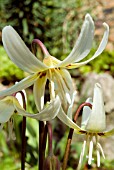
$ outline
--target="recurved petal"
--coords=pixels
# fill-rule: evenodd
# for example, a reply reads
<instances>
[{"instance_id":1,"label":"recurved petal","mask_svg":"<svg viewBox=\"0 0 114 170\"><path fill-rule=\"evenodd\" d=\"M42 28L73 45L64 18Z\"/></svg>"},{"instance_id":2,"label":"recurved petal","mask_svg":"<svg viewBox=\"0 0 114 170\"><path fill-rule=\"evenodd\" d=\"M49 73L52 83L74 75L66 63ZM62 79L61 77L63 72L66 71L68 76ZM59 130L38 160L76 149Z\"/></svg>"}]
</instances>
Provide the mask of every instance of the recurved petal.
<instances>
[{"instance_id":1,"label":"recurved petal","mask_svg":"<svg viewBox=\"0 0 114 170\"><path fill-rule=\"evenodd\" d=\"M103 132L100 136L106 137L114 135L114 128L111 130Z\"/></svg>"},{"instance_id":2,"label":"recurved petal","mask_svg":"<svg viewBox=\"0 0 114 170\"><path fill-rule=\"evenodd\" d=\"M9 121L9 120L13 114L15 109L14 110L13 101L13 97L11 96L9 97L7 97L1 100L0 101L0 123L4 123L8 121Z\"/></svg>"},{"instance_id":3,"label":"recurved petal","mask_svg":"<svg viewBox=\"0 0 114 170\"><path fill-rule=\"evenodd\" d=\"M70 63L77 62L81 60L87 56L90 51L91 47L92 47L92 43L94 35L94 23L90 15L88 13L85 17L85 20L82 27L81 32L78 39L75 44L74 47L71 52L66 59L65 59L58 65L61 67L63 67L69 65Z\"/></svg>"},{"instance_id":4,"label":"recurved petal","mask_svg":"<svg viewBox=\"0 0 114 170\"><path fill-rule=\"evenodd\" d=\"M46 73L42 73L42 75L40 75L36 82L35 81L33 91L35 103L38 110L39 111L41 111L43 109L44 105L44 97L45 87L47 79L47 77Z\"/></svg>"},{"instance_id":5,"label":"recurved petal","mask_svg":"<svg viewBox=\"0 0 114 170\"><path fill-rule=\"evenodd\" d=\"M105 130L106 126L106 121L104 105L103 96L102 89L100 85L101 84L96 83L94 89L93 104L91 113L89 119L85 128L87 131L94 132L103 132Z\"/></svg>"},{"instance_id":6,"label":"recurved petal","mask_svg":"<svg viewBox=\"0 0 114 170\"><path fill-rule=\"evenodd\" d=\"M31 52L25 44L21 38L15 30L10 26L6 26L6 28L5 26L2 32L2 39L4 47L8 55L13 62L19 67L23 70L27 72L32 73L39 71L44 70L48 67L47 66L37 59Z\"/></svg>"},{"instance_id":7,"label":"recurved petal","mask_svg":"<svg viewBox=\"0 0 114 170\"><path fill-rule=\"evenodd\" d=\"M104 35L100 44L97 50L93 56L89 59L83 62L77 63L73 63L67 66L67 69L70 69L77 68L88 63L97 57L102 53L106 46L108 41L109 31L109 26L105 23L103 24L105 29Z\"/></svg>"},{"instance_id":8,"label":"recurved petal","mask_svg":"<svg viewBox=\"0 0 114 170\"><path fill-rule=\"evenodd\" d=\"M62 108L63 107L61 107L59 112L57 116L61 121L69 127L73 129L74 129L77 134L81 134L81 131L83 131L80 127L71 120L65 113Z\"/></svg>"},{"instance_id":9,"label":"recurved petal","mask_svg":"<svg viewBox=\"0 0 114 170\"><path fill-rule=\"evenodd\" d=\"M36 81L38 76L36 75L38 74L34 74L32 75L31 75L25 78L19 82L9 88L5 90L0 92L0 97L3 97L8 95L12 95L14 93L22 90L25 89L30 86Z\"/></svg>"},{"instance_id":10,"label":"recurved petal","mask_svg":"<svg viewBox=\"0 0 114 170\"><path fill-rule=\"evenodd\" d=\"M48 121L54 119L57 115L59 111L61 104L59 97L58 96L53 100L52 101L49 105L50 106L48 106L40 112L36 114L32 114L27 112L22 108L18 102L19 101L14 101L14 105L16 110L17 110L18 114L23 116L30 117L34 119L44 121Z\"/></svg>"}]
</instances>

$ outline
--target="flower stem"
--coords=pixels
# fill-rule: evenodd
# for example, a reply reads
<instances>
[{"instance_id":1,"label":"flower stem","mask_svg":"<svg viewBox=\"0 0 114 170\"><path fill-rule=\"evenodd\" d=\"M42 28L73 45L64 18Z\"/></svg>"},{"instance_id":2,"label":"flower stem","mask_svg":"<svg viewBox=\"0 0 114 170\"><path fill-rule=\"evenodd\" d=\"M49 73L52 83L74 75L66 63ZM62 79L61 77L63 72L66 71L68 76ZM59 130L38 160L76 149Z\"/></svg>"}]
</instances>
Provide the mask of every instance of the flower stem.
<instances>
[{"instance_id":1,"label":"flower stem","mask_svg":"<svg viewBox=\"0 0 114 170\"><path fill-rule=\"evenodd\" d=\"M22 149L21 154L21 170L25 170L25 163L26 149L26 117L23 116L22 127L22 142L21 151ZM24 93L21 91L20 92L22 96L23 103L23 107L26 111L26 102Z\"/></svg>"},{"instance_id":2,"label":"flower stem","mask_svg":"<svg viewBox=\"0 0 114 170\"><path fill-rule=\"evenodd\" d=\"M52 156L53 155L52 142L53 133L52 132L52 127L50 122L47 122L48 136L48 155Z\"/></svg>"},{"instance_id":3,"label":"flower stem","mask_svg":"<svg viewBox=\"0 0 114 170\"><path fill-rule=\"evenodd\" d=\"M39 161L38 170L43 170L43 166L45 157L45 153L46 139L46 135L47 137L46 133L46 129L45 125L43 121L39 121Z\"/></svg>"},{"instance_id":4,"label":"flower stem","mask_svg":"<svg viewBox=\"0 0 114 170\"><path fill-rule=\"evenodd\" d=\"M36 44L40 46L43 52L46 56L49 56L49 51L48 53L47 49L43 43L38 39L34 39L32 42L32 48L34 52L34 44Z\"/></svg>"},{"instance_id":5,"label":"flower stem","mask_svg":"<svg viewBox=\"0 0 114 170\"><path fill-rule=\"evenodd\" d=\"M26 149L26 134L25 136L26 130L26 117L23 117L22 126L22 146L21 159L21 170L25 170L25 163Z\"/></svg>"},{"instance_id":6,"label":"flower stem","mask_svg":"<svg viewBox=\"0 0 114 170\"><path fill-rule=\"evenodd\" d=\"M70 129L67 141L65 152L63 161L62 170L66 170L68 159L69 154L70 150L70 147L71 143L74 130L75 129L70 128ZM82 103L78 108L74 116L73 122L74 121L76 123L78 117L81 111L84 106L90 106L88 107L92 108L92 105L89 103Z\"/></svg>"}]
</instances>

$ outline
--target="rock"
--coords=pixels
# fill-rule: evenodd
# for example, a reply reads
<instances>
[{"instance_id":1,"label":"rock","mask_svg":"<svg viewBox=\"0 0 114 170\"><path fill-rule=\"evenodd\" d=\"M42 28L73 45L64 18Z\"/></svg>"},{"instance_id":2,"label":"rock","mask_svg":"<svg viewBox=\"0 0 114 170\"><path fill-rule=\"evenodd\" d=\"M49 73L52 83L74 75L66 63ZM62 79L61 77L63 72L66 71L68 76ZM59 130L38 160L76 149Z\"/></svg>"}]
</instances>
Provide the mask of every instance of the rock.
<instances>
[{"instance_id":1,"label":"rock","mask_svg":"<svg viewBox=\"0 0 114 170\"><path fill-rule=\"evenodd\" d=\"M106 159L113 160L114 160L114 146L113 148L114 140L114 135L106 138L101 137L103 138L99 138L101 139L100 143L102 143L102 145L104 152L106 156ZM114 112L110 113L107 117L107 125L106 129L107 131L113 129L114 127Z\"/></svg>"},{"instance_id":2,"label":"rock","mask_svg":"<svg viewBox=\"0 0 114 170\"><path fill-rule=\"evenodd\" d=\"M85 81L82 86L81 95L81 99L82 97L86 98L94 96L93 95L94 84L98 82L99 83L100 83L103 89L104 100L105 104L105 109L107 113L109 113L113 111L114 109L114 80L112 76L107 73L98 74L94 73L89 73L87 76Z\"/></svg>"}]
</instances>

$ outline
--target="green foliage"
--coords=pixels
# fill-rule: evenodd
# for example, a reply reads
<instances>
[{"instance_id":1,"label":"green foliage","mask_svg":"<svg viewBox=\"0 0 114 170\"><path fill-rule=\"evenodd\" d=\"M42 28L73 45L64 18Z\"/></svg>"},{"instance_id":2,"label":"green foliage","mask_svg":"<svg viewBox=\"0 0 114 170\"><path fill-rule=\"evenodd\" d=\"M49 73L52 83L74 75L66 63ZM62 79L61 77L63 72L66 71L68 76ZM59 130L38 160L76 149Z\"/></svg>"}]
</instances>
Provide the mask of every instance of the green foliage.
<instances>
[{"instance_id":1,"label":"green foliage","mask_svg":"<svg viewBox=\"0 0 114 170\"><path fill-rule=\"evenodd\" d=\"M83 20L82 18L85 14L88 10L86 8L83 12L83 16L82 17L82 13L77 9L80 9L84 3L82 2L84 1L76 0L67 1L65 0L60 1L56 0L45 0L41 1L33 0L35 1L29 0L22 0L18 1L12 0L0 0L1 5L0 9L1 13L0 22L0 29L1 31L4 26L9 25L13 26L20 35L22 37L29 47L31 43L34 38L38 38L45 43L46 47L49 49L51 54L54 55L59 58L65 53L65 54L69 53L74 44L75 40L76 42L76 37L78 37L79 30L81 26ZM9 11L11 12L6 12Z\"/></svg>"},{"instance_id":2,"label":"green foliage","mask_svg":"<svg viewBox=\"0 0 114 170\"><path fill-rule=\"evenodd\" d=\"M20 79L24 78L24 72L17 67L8 57L3 47L1 45L0 47L0 77L2 80L15 81L22 80Z\"/></svg>"},{"instance_id":3,"label":"green foliage","mask_svg":"<svg viewBox=\"0 0 114 170\"><path fill-rule=\"evenodd\" d=\"M114 52L112 51L104 51L100 56L92 61L86 65L79 68L79 71L84 74L88 73L92 71L99 73L104 72L110 72L111 75L114 76ZM95 52L97 50L93 49L89 55L88 58L92 56Z\"/></svg>"}]
</instances>

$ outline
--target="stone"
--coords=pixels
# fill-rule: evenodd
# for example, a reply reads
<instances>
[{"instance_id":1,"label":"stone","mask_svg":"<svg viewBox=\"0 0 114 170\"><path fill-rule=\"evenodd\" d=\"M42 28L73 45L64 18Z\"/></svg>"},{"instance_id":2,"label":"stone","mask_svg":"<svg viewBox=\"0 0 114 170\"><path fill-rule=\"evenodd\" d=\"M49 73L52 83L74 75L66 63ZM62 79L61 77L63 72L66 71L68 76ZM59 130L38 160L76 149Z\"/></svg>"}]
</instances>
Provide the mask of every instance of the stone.
<instances>
[{"instance_id":1,"label":"stone","mask_svg":"<svg viewBox=\"0 0 114 170\"><path fill-rule=\"evenodd\" d=\"M85 98L85 99L89 97L92 97L93 95L94 84L96 83L100 83L103 89L104 100L105 104L105 109L107 113L111 113L114 109L114 80L112 76L107 73L98 74L96 73L89 73L86 77L85 81L82 86L81 92L81 96L79 97L84 98Z\"/></svg>"}]
</instances>

